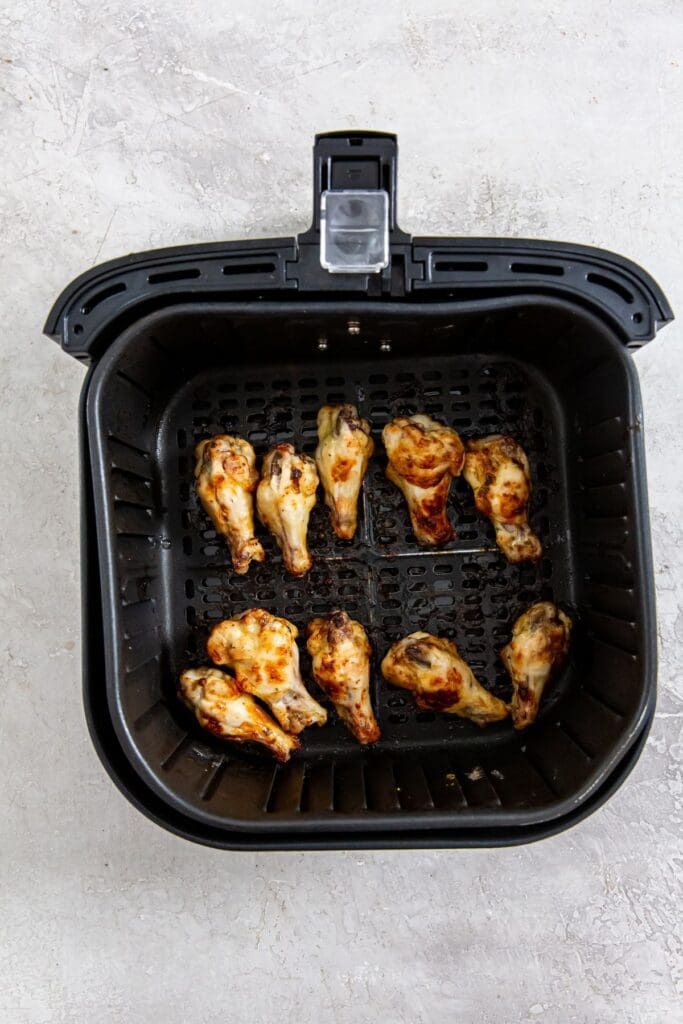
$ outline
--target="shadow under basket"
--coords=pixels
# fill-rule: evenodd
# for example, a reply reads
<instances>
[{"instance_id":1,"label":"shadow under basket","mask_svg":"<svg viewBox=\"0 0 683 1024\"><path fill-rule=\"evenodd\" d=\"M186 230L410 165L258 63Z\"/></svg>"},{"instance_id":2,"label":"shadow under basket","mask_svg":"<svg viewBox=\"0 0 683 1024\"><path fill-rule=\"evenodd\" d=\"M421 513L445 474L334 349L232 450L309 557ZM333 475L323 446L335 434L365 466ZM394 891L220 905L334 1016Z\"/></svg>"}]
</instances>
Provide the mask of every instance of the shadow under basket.
<instances>
[{"instance_id":1,"label":"shadow under basket","mask_svg":"<svg viewBox=\"0 0 683 1024\"><path fill-rule=\"evenodd\" d=\"M312 230L297 240L234 243L139 254L90 271L64 291L45 328L67 351L90 364L82 404L83 578L86 707L93 741L117 785L150 817L181 835L223 848L312 848L348 846L494 845L530 840L572 825L610 794L638 756L655 706L656 636L640 395L631 352L672 316L661 293L645 272L612 254L553 243L407 239L392 221L386 272L355 277L319 269L320 208ZM287 575L272 539L257 526L268 557L241 578L232 571L227 548L198 504L194 487L194 446L214 433L237 433L251 441L259 458L275 443L287 441L312 454L320 405L350 401L371 421L376 447L363 487L357 535L348 543L335 538L321 498L312 513L308 540L315 566L303 580ZM386 478L381 429L393 416L424 412L456 428L464 439L503 431L517 437L528 454L533 480L531 522L545 548L540 562L508 565L462 477L452 486L448 512L458 534L445 548L430 552L415 545L403 497ZM221 741L201 729L176 696L180 671L207 663L206 640L214 623L258 605L298 626L304 680L330 713L326 726L304 731L301 751L284 767L256 748ZM518 615L536 600L554 600L575 622L570 659L547 689L536 724L516 733L508 720L482 729L463 719L417 709L410 695L384 682L378 664L392 641L423 629L453 639L479 681L506 700L512 689L499 657ZM383 738L369 749L356 743L312 681L302 634L309 619L339 607L364 624L374 649L371 694ZM387 190L394 211L395 139L361 132L351 145L360 175L377 159L379 171L368 187ZM337 180L334 159L321 178L327 141L338 157L349 136L319 136L315 149L317 195Z\"/></svg>"}]
</instances>

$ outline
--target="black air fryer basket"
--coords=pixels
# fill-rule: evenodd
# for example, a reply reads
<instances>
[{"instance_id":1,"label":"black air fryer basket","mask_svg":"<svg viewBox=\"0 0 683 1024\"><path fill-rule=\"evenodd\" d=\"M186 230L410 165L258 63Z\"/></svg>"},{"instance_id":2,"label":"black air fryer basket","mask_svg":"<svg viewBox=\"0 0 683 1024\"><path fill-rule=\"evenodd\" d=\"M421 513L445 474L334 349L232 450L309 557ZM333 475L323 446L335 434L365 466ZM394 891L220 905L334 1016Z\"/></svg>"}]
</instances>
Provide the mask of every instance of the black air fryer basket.
<instances>
[{"instance_id":1,"label":"black air fryer basket","mask_svg":"<svg viewBox=\"0 0 683 1024\"><path fill-rule=\"evenodd\" d=\"M607 251L558 243L494 239L410 238L395 226L396 141L393 135L362 132L318 135L314 150L315 222L298 238L188 246L139 254L102 265L74 280L55 304L44 330L88 367L81 408L84 699L93 742L116 784L144 813L179 835L224 848L291 848L496 845L530 841L566 828L598 806L626 777L645 741L655 702L655 615L639 388L631 354L673 317L659 286L639 267ZM465 437L500 431L516 435L528 453L534 480L532 524L545 543L539 564L509 565L494 544L492 526L474 510L471 492L460 478L452 487L450 515L458 536L444 551L426 552L415 546L402 496L384 477L385 457L380 443L366 479L357 538L347 543L333 537L322 502L314 508L309 535L315 566L303 580L287 576L268 536L268 560L239 578L193 494L193 447L199 439L220 431L243 434L261 456L272 444L290 439L310 453L316 445L316 412L322 403L352 401L371 422L376 438L392 416L424 411L455 427ZM205 640L214 623L252 606L263 606L303 627L312 616L340 606L365 624L375 653L372 696L383 734L379 744L363 750L332 714L327 727L305 731L302 751L285 766L204 733L180 704L174 691L180 670L206 661ZM499 696L509 697L509 683L498 656L520 611L541 599L553 599L572 614L576 627L569 665L548 689L536 724L520 734L504 722L482 730L462 719L418 710L408 695L385 685L378 663L392 641L419 628L453 638L478 677Z\"/></svg>"}]
</instances>

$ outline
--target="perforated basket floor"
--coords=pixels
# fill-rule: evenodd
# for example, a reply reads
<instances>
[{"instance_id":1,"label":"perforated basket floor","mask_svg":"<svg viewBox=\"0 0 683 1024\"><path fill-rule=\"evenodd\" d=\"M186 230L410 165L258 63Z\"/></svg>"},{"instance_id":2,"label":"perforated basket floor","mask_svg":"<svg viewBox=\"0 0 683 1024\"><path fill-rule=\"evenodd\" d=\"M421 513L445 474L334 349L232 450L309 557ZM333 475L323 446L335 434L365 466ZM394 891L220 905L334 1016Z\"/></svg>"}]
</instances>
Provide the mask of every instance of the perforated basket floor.
<instances>
[{"instance_id":1,"label":"perforated basket floor","mask_svg":"<svg viewBox=\"0 0 683 1024\"><path fill-rule=\"evenodd\" d=\"M217 620L258 605L293 621L301 631L312 617L340 606L366 626L376 655L372 697L384 737L378 746L441 744L456 734L476 740L480 730L459 718L417 710L410 696L382 682L378 664L391 642L419 628L455 639L475 673L498 694L510 696L509 681L496 653L508 641L514 614L533 601L553 597L553 556L561 562L562 550L549 545L541 565L509 566L493 544L493 528L475 511L470 487L461 478L453 487L449 510L459 536L439 553L422 550L414 541L404 500L385 475L386 462L380 430L392 417L424 410L464 432L506 430L522 436L535 470L534 525L549 542L549 521L562 518L549 513L549 505L562 501L558 452L550 449L560 433L542 394L521 368L508 362L468 358L423 363L417 371L387 370L386 365L365 365L362 376L269 372L204 376L195 381L178 397L169 413L160 448L167 454L166 469L176 586L171 614L178 638L188 637L185 646L177 645L170 667L173 678L189 663L205 662L205 637ZM316 412L324 402L353 402L372 424L377 449L364 485L358 532L353 542L339 541L330 530L328 511L320 499L312 514L309 538L315 568L302 580L284 575L276 545L264 529L258 530L267 551L267 562L251 568L246 578L231 573L225 544L217 537L196 499L192 481L194 445L212 433L244 432L260 457L276 442L292 440L311 454L316 446ZM308 730L302 738L309 755L357 746L333 713L330 728ZM304 673L310 680L309 665L302 644Z\"/></svg>"}]
</instances>

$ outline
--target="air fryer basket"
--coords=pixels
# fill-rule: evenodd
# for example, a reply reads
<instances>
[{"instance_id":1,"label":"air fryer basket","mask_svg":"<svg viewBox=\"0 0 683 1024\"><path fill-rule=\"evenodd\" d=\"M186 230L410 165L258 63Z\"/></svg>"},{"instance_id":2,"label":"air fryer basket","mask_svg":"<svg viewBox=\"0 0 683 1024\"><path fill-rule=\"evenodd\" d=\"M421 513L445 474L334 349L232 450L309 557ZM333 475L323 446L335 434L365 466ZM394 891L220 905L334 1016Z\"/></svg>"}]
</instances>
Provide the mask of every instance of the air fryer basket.
<instances>
[{"instance_id":1,"label":"air fryer basket","mask_svg":"<svg viewBox=\"0 0 683 1024\"><path fill-rule=\"evenodd\" d=\"M262 844L311 846L313 834L382 836L459 835L464 843L517 841L582 816L630 762L651 716L655 694L654 618L639 391L628 347L641 343L672 315L656 285L643 272L614 255L551 244L407 239L394 224L395 141L367 134L352 144L363 175L375 159L377 184L391 195L391 261L383 275L331 275L314 263L319 222L298 241L262 242L263 252L239 244L174 250L117 261L73 283L53 310L47 329L72 353L93 363L86 394L86 451L98 545L83 552L100 563L85 602L102 606L104 679L88 680L118 755L173 821L189 822L197 838L255 835ZM427 410L468 437L503 430L518 436L528 453L535 480L532 522L545 544L539 565L508 566L462 479L454 485L450 507L458 538L443 551L425 552L414 544L402 498L386 480L381 444L366 480L357 539L342 543L332 535L322 503L313 512L310 536L315 567L303 581L288 577L268 537L268 560L239 578L196 501L192 484L193 447L200 438L223 430L248 436L260 456L273 443L290 439L312 452L317 409L323 402L352 401L372 421L375 437L393 415ZM174 695L179 670L205 661L205 639L214 622L258 604L303 626L314 615L340 605L366 625L374 648L373 698L383 734L375 748L362 750L337 721L305 733L303 751L286 767L204 734ZM453 638L479 677L502 697L510 691L498 654L518 613L537 599L555 599L577 622L570 664L549 690L536 726L520 734L504 723L482 730L460 719L417 710L408 696L385 685L377 667L391 641L420 627ZM315 146L316 193L339 180L334 161L349 165L347 136L325 136ZM545 247L544 264L529 260Z\"/></svg>"}]
</instances>

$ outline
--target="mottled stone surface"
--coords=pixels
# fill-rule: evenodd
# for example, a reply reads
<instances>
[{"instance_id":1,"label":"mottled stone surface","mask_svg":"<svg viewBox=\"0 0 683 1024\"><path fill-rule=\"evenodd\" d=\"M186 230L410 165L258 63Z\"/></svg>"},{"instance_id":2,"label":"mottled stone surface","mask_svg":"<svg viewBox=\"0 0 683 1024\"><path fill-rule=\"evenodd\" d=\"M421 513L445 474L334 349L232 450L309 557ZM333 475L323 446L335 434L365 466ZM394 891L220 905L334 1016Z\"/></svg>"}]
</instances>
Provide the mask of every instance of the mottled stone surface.
<instances>
[{"instance_id":1,"label":"mottled stone surface","mask_svg":"<svg viewBox=\"0 0 683 1024\"><path fill-rule=\"evenodd\" d=\"M681 1019L681 723L683 712L683 441L681 328L674 324L636 357L643 385L659 617L660 697L651 739L631 779L601 812L571 832L536 846L501 851L242 855L199 849L162 832L130 807L105 776L87 736L80 699L77 405L84 370L40 335L44 316L61 285L95 262L129 251L174 243L290 233L308 225L310 147L314 131L347 126L395 129L401 139L400 223L419 233L542 236L593 243L630 255L659 278L675 309L683 308L682 127L683 22L679 0L502 4L493 0L380 4L246 3L14 0L0 12L1 401L0 578L2 629L0 912L0 1020L13 1024L269 1021L410 1022L657 1024Z\"/></svg>"}]
</instances>

